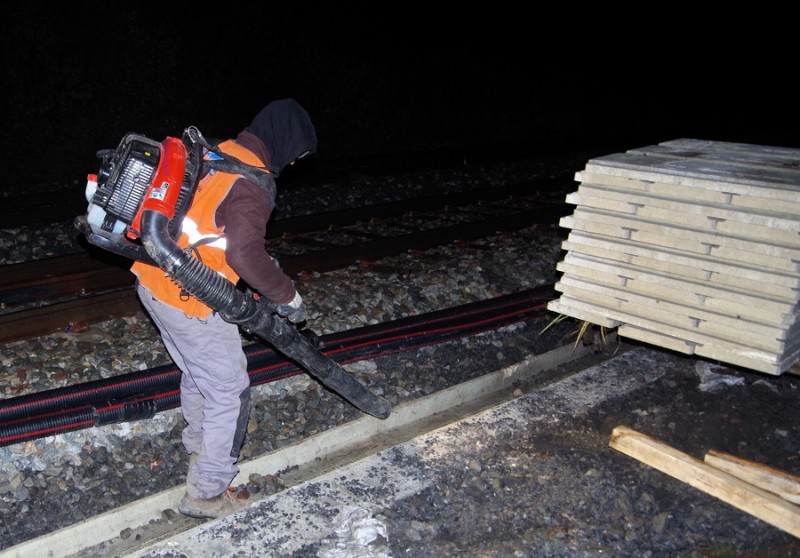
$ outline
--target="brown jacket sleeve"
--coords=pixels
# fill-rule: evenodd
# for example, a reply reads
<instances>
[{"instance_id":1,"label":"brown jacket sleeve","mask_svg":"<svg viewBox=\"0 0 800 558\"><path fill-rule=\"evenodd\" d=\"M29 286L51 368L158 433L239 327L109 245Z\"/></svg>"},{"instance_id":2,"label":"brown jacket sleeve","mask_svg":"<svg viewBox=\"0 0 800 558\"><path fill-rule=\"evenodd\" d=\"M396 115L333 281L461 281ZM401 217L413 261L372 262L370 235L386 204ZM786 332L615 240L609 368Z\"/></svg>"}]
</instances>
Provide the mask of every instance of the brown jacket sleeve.
<instances>
[{"instance_id":1,"label":"brown jacket sleeve","mask_svg":"<svg viewBox=\"0 0 800 558\"><path fill-rule=\"evenodd\" d=\"M217 210L216 217L218 225L223 226L227 241L226 256L228 262L237 274L253 289L277 304L285 304L291 301L295 295L296 291L291 279L281 270L268 254L265 244L266 228L272 209L268 194L247 179L240 179L236 181L228 195Z\"/></svg>"}]
</instances>

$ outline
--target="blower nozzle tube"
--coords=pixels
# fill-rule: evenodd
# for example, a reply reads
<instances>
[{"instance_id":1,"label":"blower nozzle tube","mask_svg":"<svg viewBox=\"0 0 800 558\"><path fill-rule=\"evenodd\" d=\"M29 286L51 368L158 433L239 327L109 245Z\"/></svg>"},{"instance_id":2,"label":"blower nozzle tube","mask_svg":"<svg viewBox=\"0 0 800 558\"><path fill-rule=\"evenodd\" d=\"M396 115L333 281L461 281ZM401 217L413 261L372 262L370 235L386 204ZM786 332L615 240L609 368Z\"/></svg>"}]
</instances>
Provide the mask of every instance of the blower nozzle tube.
<instances>
[{"instance_id":1,"label":"blower nozzle tube","mask_svg":"<svg viewBox=\"0 0 800 558\"><path fill-rule=\"evenodd\" d=\"M372 393L323 353L295 328L273 314L274 306L263 297L259 300L242 292L230 281L184 251L172 240L168 233L169 218L161 212L145 209L142 215L142 243L146 252L157 264L166 273L191 295L218 312L227 321L238 325L248 332L259 336L275 347L277 351L294 360L323 384L366 413L381 419L387 418L391 412L391 404L385 399Z\"/></svg>"}]
</instances>

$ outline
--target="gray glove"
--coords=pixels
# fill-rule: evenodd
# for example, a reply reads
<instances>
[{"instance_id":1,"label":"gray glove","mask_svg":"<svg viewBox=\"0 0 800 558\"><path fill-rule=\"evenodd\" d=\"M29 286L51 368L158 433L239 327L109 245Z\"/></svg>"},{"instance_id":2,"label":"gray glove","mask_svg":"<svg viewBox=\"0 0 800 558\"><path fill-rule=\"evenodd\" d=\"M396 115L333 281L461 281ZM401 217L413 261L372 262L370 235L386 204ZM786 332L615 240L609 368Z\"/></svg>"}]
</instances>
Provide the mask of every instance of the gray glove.
<instances>
[{"instance_id":1,"label":"gray glove","mask_svg":"<svg viewBox=\"0 0 800 558\"><path fill-rule=\"evenodd\" d=\"M276 310L279 315L287 319L291 322L296 324L305 321L307 318L307 312L301 296L298 292L295 296L288 304L282 305L278 305Z\"/></svg>"}]
</instances>

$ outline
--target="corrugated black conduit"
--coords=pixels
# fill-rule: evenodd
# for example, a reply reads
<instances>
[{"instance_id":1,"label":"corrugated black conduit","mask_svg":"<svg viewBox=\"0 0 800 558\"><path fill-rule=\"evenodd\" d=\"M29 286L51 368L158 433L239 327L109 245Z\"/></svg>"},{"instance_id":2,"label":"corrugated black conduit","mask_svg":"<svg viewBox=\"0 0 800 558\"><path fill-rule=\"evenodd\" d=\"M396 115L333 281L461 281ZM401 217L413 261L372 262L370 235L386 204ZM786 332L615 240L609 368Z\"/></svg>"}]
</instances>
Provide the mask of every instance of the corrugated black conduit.
<instances>
[{"instance_id":1,"label":"corrugated black conduit","mask_svg":"<svg viewBox=\"0 0 800 558\"><path fill-rule=\"evenodd\" d=\"M0 447L53 435L107 424L151 418L157 413L180 406L180 371L172 363L151 369L0 401ZM321 352L340 364L396 353L480 333L544 315L547 302L556 296L552 286L546 286L424 314L321 336L317 340ZM254 343L245 347L251 387L306 372L262 343Z\"/></svg>"}]
</instances>

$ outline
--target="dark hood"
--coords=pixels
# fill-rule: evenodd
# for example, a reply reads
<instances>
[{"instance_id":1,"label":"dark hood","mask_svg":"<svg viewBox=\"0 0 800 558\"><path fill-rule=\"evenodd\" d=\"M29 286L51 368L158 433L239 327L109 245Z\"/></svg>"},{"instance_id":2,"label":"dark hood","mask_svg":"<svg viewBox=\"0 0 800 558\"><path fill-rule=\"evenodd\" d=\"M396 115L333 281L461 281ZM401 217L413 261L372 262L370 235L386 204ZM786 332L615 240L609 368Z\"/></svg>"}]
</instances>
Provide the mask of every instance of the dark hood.
<instances>
[{"instance_id":1,"label":"dark hood","mask_svg":"<svg viewBox=\"0 0 800 558\"><path fill-rule=\"evenodd\" d=\"M244 130L253 134L263 141L269 152L268 169L277 177L285 167L302 155L308 152L316 152L317 142L315 129L307 112L293 99L280 99L272 102L265 106L255 117L249 126Z\"/></svg>"}]
</instances>

